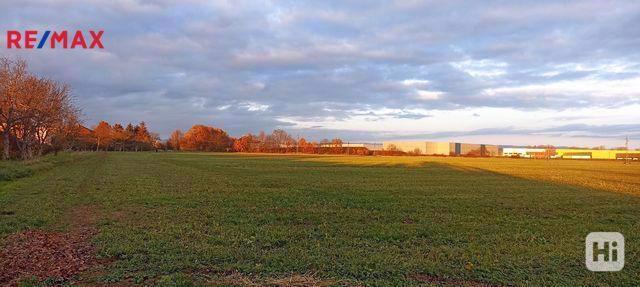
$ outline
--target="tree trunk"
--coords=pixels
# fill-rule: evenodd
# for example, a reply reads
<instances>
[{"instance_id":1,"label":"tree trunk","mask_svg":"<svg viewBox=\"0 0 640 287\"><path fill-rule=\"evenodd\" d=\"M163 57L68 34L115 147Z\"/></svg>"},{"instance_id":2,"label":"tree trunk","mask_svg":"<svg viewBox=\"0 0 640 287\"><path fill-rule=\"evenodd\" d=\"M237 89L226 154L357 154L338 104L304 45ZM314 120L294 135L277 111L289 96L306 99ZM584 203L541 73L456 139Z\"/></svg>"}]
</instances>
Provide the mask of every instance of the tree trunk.
<instances>
[{"instance_id":1,"label":"tree trunk","mask_svg":"<svg viewBox=\"0 0 640 287\"><path fill-rule=\"evenodd\" d=\"M3 159L7 160L10 159L10 143L9 134L8 132L4 132L3 135Z\"/></svg>"}]
</instances>

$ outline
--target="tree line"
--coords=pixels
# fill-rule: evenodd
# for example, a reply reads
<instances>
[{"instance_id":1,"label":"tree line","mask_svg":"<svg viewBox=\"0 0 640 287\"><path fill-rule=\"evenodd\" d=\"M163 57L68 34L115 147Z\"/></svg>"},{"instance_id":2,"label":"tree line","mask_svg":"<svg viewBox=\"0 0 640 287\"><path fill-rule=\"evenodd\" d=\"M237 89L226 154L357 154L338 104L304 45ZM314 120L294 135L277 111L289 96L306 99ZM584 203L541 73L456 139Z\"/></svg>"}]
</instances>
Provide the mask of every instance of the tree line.
<instances>
[{"instance_id":1,"label":"tree line","mask_svg":"<svg viewBox=\"0 0 640 287\"><path fill-rule=\"evenodd\" d=\"M285 131L281 129L276 129L272 133L268 134L263 131L257 134L247 134L238 138L230 137L224 130L213 127L201 125L195 125L184 133L180 130L175 130L164 144L165 149L169 150L192 151L244 152L253 153L296 153L319 154L368 154L368 149L356 147L357 148L343 147L343 141L338 138L331 140L325 139L319 142L308 141L304 138L296 139Z\"/></svg>"},{"instance_id":2,"label":"tree line","mask_svg":"<svg viewBox=\"0 0 640 287\"><path fill-rule=\"evenodd\" d=\"M130 123L125 126L119 123L111 124L103 120L91 128L84 127L80 118L80 110L74 103L69 86L31 73L27 69L27 63L23 60L14 60L0 56L0 150L2 150L2 159L30 159L48 152L57 152L61 150L108 151L127 151L168 150L194 151L237 152L337 154L343 153L358 154L368 154L365 148L344 148L340 139L324 140L318 142L308 141L304 138L295 139L284 130L278 129L269 134L262 132L255 134L247 134L238 138L230 137L227 132L219 128L202 125L195 125L185 132L176 129L167 141L161 141L157 133L152 133L144 122L134 125Z\"/></svg>"},{"instance_id":3,"label":"tree line","mask_svg":"<svg viewBox=\"0 0 640 287\"><path fill-rule=\"evenodd\" d=\"M85 150L90 149L109 151L143 151L161 148L160 139L157 133L150 132L144 121L134 126L130 122L126 127L119 123L111 125L105 121L100 121L94 128L92 132L88 131L84 141L84 145L80 144L70 147L72 148Z\"/></svg>"},{"instance_id":4,"label":"tree line","mask_svg":"<svg viewBox=\"0 0 640 287\"><path fill-rule=\"evenodd\" d=\"M274 153L340 154L344 153L368 155L366 148L344 148L341 140L337 138L332 140L323 140L319 142L308 141L304 138L295 139L284 130L276 129L270 134L261 131L258 135L247 134L238 138L229 136L227 132L219 128L199 124L193 126L185 132L176 129L166 141L161 141L157 133L150 132L144 122L134 126L130 123L125 127L118 123L111 125L105 121L101 121L91 129L85 128L80 132L75 140L69 143L68 149L90 151L146 151L150 150L163 151L188 151L221 152Z\"/></svg>"}]
</instances>

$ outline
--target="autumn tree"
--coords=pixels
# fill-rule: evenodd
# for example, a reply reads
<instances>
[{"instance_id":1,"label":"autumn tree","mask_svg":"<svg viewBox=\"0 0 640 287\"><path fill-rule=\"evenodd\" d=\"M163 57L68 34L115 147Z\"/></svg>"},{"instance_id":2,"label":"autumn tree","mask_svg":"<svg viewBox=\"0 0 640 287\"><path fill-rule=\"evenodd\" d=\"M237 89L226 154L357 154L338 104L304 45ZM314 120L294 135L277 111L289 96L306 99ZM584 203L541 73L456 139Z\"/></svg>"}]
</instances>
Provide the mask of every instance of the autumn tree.
<instances>
[{"instance_id":1,"label":"autumn tree","mask_svg":"<svg viewBox=\"0 0 640 287\"><path fill-rule=\"evenodd\" d=\"M153 144L153 141L149 131L146 126L146 123L143 121L135 127L135 134L134 138L135 146L135 151L142 150L147 150L151 148Z\"/></svg>"},{"instance_id":2,"label":"autumn tree","mask_svg":"<svg viewBox=\"0 0 640 287\"><path fill-rule=\"evenodd\" d=\"M316 153L316 150L317 144L313 142L309 142L304 138L300 138L300 139L298 142L298 151L299 151L303 153L307 153L309 154Z\"/></svg>"},{"instance_id":3,"label":"autumn tree","mask_svg":"<svg viewBox=\"0 0 640 287\"><path fill-rule=\"evenodd\" d=\"M237 152L250 152L251 142L252 144L252 138L253 138L251 134L247 134L233 141L233 150Z\"/></svg>"},{"instance_id":4,"label":"autumn tree","mask_svg":"<svg viewBox=\"0 0 640 287\"><path fill-rule=\"evenodd\" d=\"M135 139L136 131L135 127L130 123L129 122L125 128L125 134L127 138L125 145L126 146L125 148L126 150L130 150L134 148Z\"/></svg>"},{"instance_id":5,"label":"autumn tree","mask_svg":"<svg viewBox=\"0 0 640 287\"><path fill-rule=\"evenodd\" d=\"M106 151L111 143L113 139L112 134L112 128L107 121L100 121L96 126L94 129L94 133L96 140L96 151L100 150L101 147Z\"/></svg>"},{"instance_id":6,"label":"autumn tree","mask_svg":"<svg viewBox=\"0 0 640 287\"><path fill-rule=\"evenodd\" d=\"M169 148L175 150L180 150L180 143L183 139L183 134L181 130L177 129L178 130L173 131L168 142Z\"/></svg>"},{"instance_id":7,"label":"autumn tree","mask_svg":"<svg viewBox=\"0 0 640 287\"><path fill-rule=\"evenodd\" d=\"M190 151L228 151L231 147L231 140L225 131L214 127L199 125L195 125L184 134L184 137L180 144L182 149Z\"/></svg>"},{"instance_id":8,"label":"autumn tree","mask_svg":"<svg viewBox=\"0 0 640 287\"><path fill-rule=\"evenodd\" d=\"M334 138L331 142L331 149L332 153L337 154L339 154L343 152L343 147L342 149L343 142L342 140L338 138Z\"/></svg>"},{"instance_id":9,"label":"autumn tree","mask_svg":"<svg viewBox=\"0 0 640 287\"><path fill-rule=\"evenodd\" d=\"M150 132L149 135L149 141L150 147L156 150L157 151L166 148L162 142L158 133Z\"/></svg>"},{"instance_id":10,"label":"autumn tree","mask_svg":"<svg viewBox=\"0 0 640 287\"><path fill-rule=\"evenodd\" d=\"M304 149L308 143L307 142L305 138L303 137L298 140L296 144L296 152L303 152L304 154Z\"/></svg>"},{"instance_id":11,"label":"autumn tree","mask_svg":"<svg viewBox=\"0 0 640 287\"><path fill-rule=\"evenodd\" d=\"M125 147L125 146L129 137L124 128L121 124L117 123L113 125L112 132L112 137L114 145L114 150L124 151Z\"/></svg>"},{"instance_id":12,"label":"autumn tree","mask_svg":"<svg viewBox=\"0 0 640 287\"><path fill-rule=\"evenodd\" d=\"M3 147L2 158L7 159L11 158L13 154L24 159L40 155L47 147L51 147L51 141L55 137L57 142L68 134L66 128L78 121L79 110L73 105L69 87L51 80L35 76L27 71L26 61L20 60L12 60L2 57L0 61L0 135L2 139Z\"/></svg>"},{"instance_id":13,"label":"autumn tree","mask_svg":"<svg viewBox=\"0 0 640 287\"><path fill-rule=\"evenodd\" d=\"M275 129L269 137L269 141L271 149L276 152L279 152L283 150L286 152L294 145L295 141L287 132L281 129Z\"/></svg>"},{"instance_id":14,"label":"autumn tree","mask_svg":"<svg viewBox=\"0 0 640 287\"><path fill-rule=\"evenodd\" d=\"M91 134L95 142L96 150L132 151L139 151L163 148L159 135L151 132L149 130L144 122L134 126L130 123L125 127L118 123L116 123L111 127L107 121L101 121L95 126L94 130Z\"/></svg>"},{"instance_id":15,"label":"autumn tree","mask_svg":"<svg viewBox=\"0 0 640 287\"><path fill-rule=\"evenodd\" d=\"M252 136L253 144L251 148L249 149L253 152L268 152L269 147L268 144L268 137L264 131L259 131L258 135Z\"/></svg>"},{"instance_id":16,"label":"autumn tree","mask_svg":"<svg viewBox=\"0 0 640 287\"><path fill-rule=\"evenodd\" d=\"M21 92L26 85L25 82L29 76L26 67L26 62L22 61L12 61L7 58L0 58L0 131L2 132L3 144L3 158L8 160L11 156L11 146L12 138L16 139L15 130L24 116L20 112L21 101L24 101Z\"/></svg>"}]
</instances>

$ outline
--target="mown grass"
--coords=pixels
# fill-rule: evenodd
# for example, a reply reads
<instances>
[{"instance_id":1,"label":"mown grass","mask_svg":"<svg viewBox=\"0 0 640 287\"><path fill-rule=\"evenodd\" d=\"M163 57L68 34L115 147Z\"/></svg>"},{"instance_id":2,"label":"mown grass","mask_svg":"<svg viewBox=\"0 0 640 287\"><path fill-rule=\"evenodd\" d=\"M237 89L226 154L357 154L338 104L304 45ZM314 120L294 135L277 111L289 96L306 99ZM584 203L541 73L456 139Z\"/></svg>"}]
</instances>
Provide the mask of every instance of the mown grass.
<instances>
[{"instance_id":1,"label":"mown grass","mask_svg":"<svg viewBox=\"0 0 640 287\"><path fill-rule=\"evenodd\" d=\"M0 160L0 184L4 181L9 181L30 176L39 171L43 171L53 167L71 163L76 160L82 157L82 153L62 153L59 155L55 155L51 154L31 160L25 161L7 160L9 161Z\"/></svg>"},{"instance_id":2,"label":"mown grass","mask_svg":"<svg viewBox=\"0 0 640 287\"><path fill-rule=\"evenodd\" d=\"M61 228L72 219L64 215L80 206L91 206L100 217L100 233L94 240L101 257L113 261L97 279L100 283L117 282L156 284L229 284L228 274L233 273L255 279L284 277L294 274L313 274L316 278L330 279L337 284L392 286L421 284L413 279L415 274L495 284L572 286L585 285L640 285L639 245L640 196L638 189L639 165L625 166L618 162L552 161L418 157L365 157L287 156L176 153L95 153L63 155L74 160L0 186L0 208L10 215L0 215L0 238L17 231L32 228ZM627 253L624 271L611 273L593 273L584 268L584 238L591 231L618 231L625 235Z\"/></svg>"}]
</instances>

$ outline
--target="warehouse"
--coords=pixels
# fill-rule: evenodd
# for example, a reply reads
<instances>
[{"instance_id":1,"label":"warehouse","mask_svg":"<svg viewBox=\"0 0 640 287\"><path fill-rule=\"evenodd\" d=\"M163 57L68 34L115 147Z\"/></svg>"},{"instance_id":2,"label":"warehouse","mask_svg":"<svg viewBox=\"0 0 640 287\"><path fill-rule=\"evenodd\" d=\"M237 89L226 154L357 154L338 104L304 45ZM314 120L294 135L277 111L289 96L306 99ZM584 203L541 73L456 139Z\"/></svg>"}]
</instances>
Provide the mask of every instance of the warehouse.
<instances>
[{"instance_id":1,"label":"warehouse","mask_svg":"<svg viewBox=\"0 0 640 287\"><path fill-rule=\"evenodd\" d=\"M500 156L500 148L495 145L473 144L464 143L444 142L420 141L406 141L402 142L383 142L383 150L396 151L400 151L413 154L424 155L441 155L464 156Z\"/></svg>"},{"instance_id":2,"label":"warehouse","mask_svg":"<svg viewBox=\"0 0 640 287\"><path fill-rule=\"evenodd\" d=\"M379 143L343 143L342 146L344 148L365 148L371 151L378 151L383 149L383 144Z\"/></svg>"},{"instance_id":3,"label":"warehouse","mask_svg":"<svg viewBox=\"0 0 640 287\"><path fill-rule=\"evenodd\" d=\"M460 156L477 156L475 157L482 156L482 157L489 156L500 156L500 149L498 145L475 144L463 143L459 143L451 142L450 145L451 155Z\"/></svg>"},{"instance_id":4,"label":"warehouse","mask_svg":"<svg viewBox=\"0 0 640 287\"><path fill-rule=\"evenodd\" d=\"M450 146L448 142L426 142L426 150L425 154L430 155L450 155Z\"/></svg>"},{"instance_id":5,"label":"warehouse","mask_svg":"<svg viewBox=\"0 0 640 287\"><path fill-rule=\"evenodd\" d=\"M637 151L627 150L620 150L580 149L555 149L558 158L573 159L622 159L628 157L632 159L634 154L637 154Z\"/></svg>"},{"instance_id":6,"label":"warehouse","mask_svg":"<svg viewBox=\"0 0 640 287\"><path fill-rule=\"evenodd\" d=\"M536 158L538 157L535 155L544 154L547 152L547 149L541 148L528 148L514 147L510 147L508 148L503 148L502 155L506 157L510 157L531 158Z\"/></svg>"},{"instance_id":7,"label":"warehouse","mask_svg":"<svg viewBox=\"0 0 640 287\"><path fill-rule=\"evenodd\" d=\"M633 159L640 160L640 154L638 151L617 149L619 150L564 148L548 148L510 147L502 148L496 145L479 144L452 142L414 141L395 141L393 142L384 142L375 146L379 149L381 148L386 151L397 151L417 155L442 155L476 157L487 157L498 156L528 158L541 158L588 159Z\"/></svg>"},{"instance_id":8,"label":"warehouse","mask_svg":"<svg viewBox=\"0 0 640 287\"><path fill-rule=\"evenodd\" d=\"M383 146L384 150L395 151L400 151L413 154L424 155L450 155L450 144L447 142L441 142L419 141L406 141L404 142L383 142Z\"/></svg>"}]
</instances>

